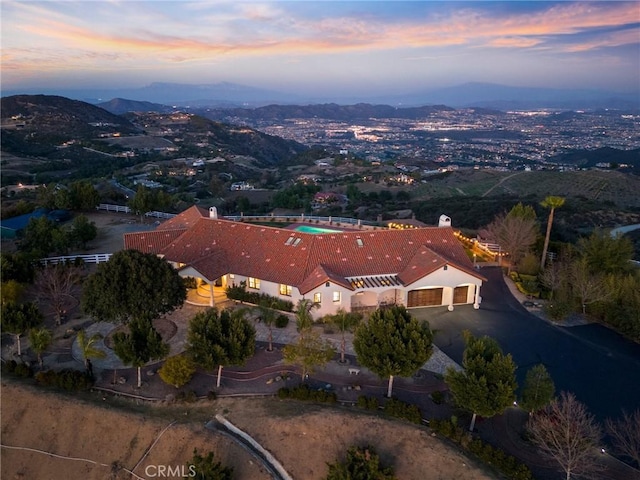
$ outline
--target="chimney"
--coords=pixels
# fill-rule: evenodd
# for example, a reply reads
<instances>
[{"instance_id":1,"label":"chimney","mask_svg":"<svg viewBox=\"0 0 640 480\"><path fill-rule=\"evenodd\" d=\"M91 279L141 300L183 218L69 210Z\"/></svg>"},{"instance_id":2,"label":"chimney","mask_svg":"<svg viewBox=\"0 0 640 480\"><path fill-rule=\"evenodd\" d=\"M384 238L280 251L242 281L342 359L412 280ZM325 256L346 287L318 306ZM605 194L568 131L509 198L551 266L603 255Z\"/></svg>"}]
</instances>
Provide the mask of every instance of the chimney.
<instances>
[{"instance_id":1,"label":"chimney","mask_svg":"<svg viewBox=\"0 0 640 480\"><path fill-rule=\"evenodd\" d=\"M439 222L438 226L441 227L451 227L451 218L443 214L439 217Z\"/></svg>"},{"instance_id":2,"label":"chimney","mask_svg":"<svg viewBox=\"0 0 640 480\"><path fill-rule=\"evenodd\" d=\"M209 210L209 218L213 219L217 219L218 217L217 208L215 207L210 207Z\"/></svg>"}]
</instances>

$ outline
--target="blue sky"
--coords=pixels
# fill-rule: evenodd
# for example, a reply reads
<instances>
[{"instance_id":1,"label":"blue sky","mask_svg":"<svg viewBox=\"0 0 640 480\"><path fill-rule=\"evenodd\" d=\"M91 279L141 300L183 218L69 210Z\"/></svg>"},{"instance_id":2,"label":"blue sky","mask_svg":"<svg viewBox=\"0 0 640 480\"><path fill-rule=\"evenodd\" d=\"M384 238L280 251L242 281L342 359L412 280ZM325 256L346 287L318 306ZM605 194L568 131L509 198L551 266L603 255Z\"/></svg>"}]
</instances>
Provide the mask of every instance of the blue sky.
<instances>
[{"instance_id":1,"label":"blue sky","mask_svg":"<svg viewBox=\"0 0 640 480\"><path fill-rule=\"evenodd\" d=\"M406 93L473 82L487 82L518 86L604 89L623 92L638 90L640 83L640 2L534 2L522 1L500 2L298 1L294 2L200 1L21 1L3 0L1 4L2 90L49 88L105 88L140 87L156 82L206 84L226 81L298 94L339 95Z\"/></svg>"}]
</instances>

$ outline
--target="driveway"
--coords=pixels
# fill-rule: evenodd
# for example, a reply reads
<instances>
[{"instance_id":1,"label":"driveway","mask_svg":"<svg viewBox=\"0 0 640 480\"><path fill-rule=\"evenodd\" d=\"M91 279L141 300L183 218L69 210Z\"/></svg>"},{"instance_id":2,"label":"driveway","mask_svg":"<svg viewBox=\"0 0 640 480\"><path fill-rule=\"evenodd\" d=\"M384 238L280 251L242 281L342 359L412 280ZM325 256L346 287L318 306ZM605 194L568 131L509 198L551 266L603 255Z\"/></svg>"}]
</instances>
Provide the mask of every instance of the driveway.
<instances>
[{"instance_id":1,"label":"driveway","mask_svg":"<svg viewBox=\"0 0 640 480\"><path fill-rule=\"evenodd\" d=\"M526 372L530 367L538 363L544 364L554 380L557 392L564 390L573 392L601 422L607 417L618 418L623 409L630 413L640 406L640 345L625 339L608 328L595 324L570 327L557 326L527 311L510 292L498 267L482 268L482 274L488 278L481 291L482 301L479 311L469 306L457 306L453 312L442 309L427 309L411 312L418 318L427 319L436 333L434 343L455 361L461 364L464 347L463 330L469 330L476 336L487 335L497 340L505 353L511 353L518 367L517 374L519 386L523 383Z\"/></svg>"}]
</instances>

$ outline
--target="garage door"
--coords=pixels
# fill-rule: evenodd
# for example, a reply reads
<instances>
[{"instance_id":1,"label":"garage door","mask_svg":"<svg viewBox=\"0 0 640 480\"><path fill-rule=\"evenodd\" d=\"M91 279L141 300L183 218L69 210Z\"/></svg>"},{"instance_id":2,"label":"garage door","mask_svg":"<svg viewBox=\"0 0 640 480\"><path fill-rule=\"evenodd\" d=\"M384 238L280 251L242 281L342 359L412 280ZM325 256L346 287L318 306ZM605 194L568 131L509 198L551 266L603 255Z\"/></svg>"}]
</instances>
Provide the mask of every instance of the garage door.
<instances>
[{"instance_id":1,"label":"garage door","mask_svg":"<svg viewBox=\"0 0 640 480\"><path fill-rule=\"evenodd\" d=\"M408 307L431 306L435 306L442 305L443 292L443 288L436 288L432 289L427 289L415 290L408 292Z\"/></svg>"},{"instance_id":2,"label":"garage door","mask_svg":"<svg viewBox=\"0 0 640 480\"><path fill-rule=\"evenodd\" d=\"M454 290L453 299L453 303L456 304L465 304L467 303L468 293L468 286L459 286L461 287L456 287Z\"/></svg>"}]
</instances>

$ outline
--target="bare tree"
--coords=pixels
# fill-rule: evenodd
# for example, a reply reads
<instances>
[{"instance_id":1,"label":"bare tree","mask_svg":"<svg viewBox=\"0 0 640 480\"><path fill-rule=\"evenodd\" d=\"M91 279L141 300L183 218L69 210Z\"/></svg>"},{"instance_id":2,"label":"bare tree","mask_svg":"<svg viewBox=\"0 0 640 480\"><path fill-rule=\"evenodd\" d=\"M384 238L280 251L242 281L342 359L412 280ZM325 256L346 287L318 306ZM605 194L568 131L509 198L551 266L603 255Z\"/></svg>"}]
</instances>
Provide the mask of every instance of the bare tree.
<instances>
[{"instance_id":1,"label":"bare tree","mask_svg":"<svg viewBox=\"0 0 640 480\"><path fill-rule=\"evenodd\" d=\"M73 265L63 264L46 266L38 271L34 283L38 292L38 298L51 306L55 313L56 325L60 325L65 311L65 305L73 290L74 286L78 284L82 276L82 272L81 268Z\"/></svg>"},{"instance_id":2,"label":"bare tree","mask_svg":"<svg viewBox=\"0 0 640 480\"><path fill-rule=\"evenodd\" d=\"M568 282L568 268L565 262L559 261L561 262L554 262L548 265L541 273L538 278L541 284L545 287L550 290L550 300L553 300L554 293L561 289Z\"/></svg>"},{"instance_id":3,"label":"bare tree","mask_svg":"<svg viewBox=\"0 0 640 480\"><path fill-rule=\"evenodd\" d=\"M528 253L535 242L538 234L538 225L536 219L526 215L510 214L503 214L496 217L492 223L487 226L487 230L494 241L498 243L502 248L506 252L510 255L511 261L509 267L509 271L513 265L517 265L524 256Z\"/></svg>"},{"instance_id":4,"label":"bare tree","mask_svg":"<svg viewBox=\"0 0 640 480\"><path fill-rule=\"evenodd\" d=\"M636 409L631 415L623 411L622 419L617 420L607 419L605 423L606 430L612 440L614 452L622 456L630 458L634 462L637 467L640 467L640 409Z\"/></svg>"},{"instance_id":5,"label":"bare tree","mask_svg":"<svg viewBox=\"0 0 640 480\"><path fill-rule=\"evenodd\" d=\"M528 428L533 442L538 445L543 455L558 463L566 475L566 480L570 480L572 476L597 474L603 467L598 461L599 446L602 434L600 427L591 414L587 410L585 405L578 401L572 393L561 392L560 397L554 400L547 406L529 419Z\"/></svg>"},{"instance_id":6,"label":"bare tree","mask_svg":"<svg viewBox=\"0 0 640 480\"><path fill-rule=\"evenodd\" d=\"M600 274L596 274L590 271L588 264L584 258L576 261L571 265L570 274L570 279L573 292L580 300L582 308L582 313L586 314L586 305L604 300L608 297L608 291L604 277Z\"/></svg>"}]
</instances>

